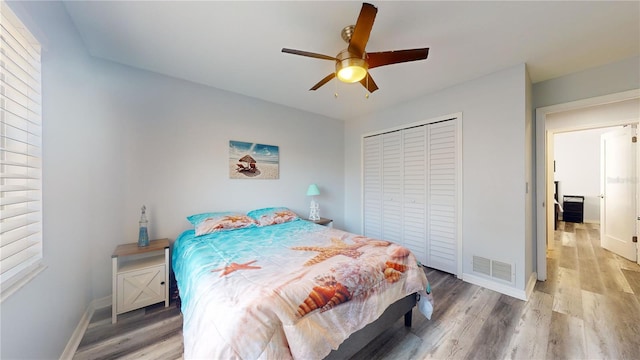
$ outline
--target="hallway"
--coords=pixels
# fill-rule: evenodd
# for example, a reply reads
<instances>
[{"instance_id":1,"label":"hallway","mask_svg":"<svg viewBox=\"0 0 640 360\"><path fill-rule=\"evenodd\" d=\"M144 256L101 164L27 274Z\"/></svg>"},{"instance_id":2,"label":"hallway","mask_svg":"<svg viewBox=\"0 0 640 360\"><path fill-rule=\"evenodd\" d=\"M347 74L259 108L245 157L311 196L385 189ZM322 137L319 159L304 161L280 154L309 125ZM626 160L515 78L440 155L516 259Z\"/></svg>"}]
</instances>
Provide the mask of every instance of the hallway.
<instances>
[{"instance_id":1,"label":"hallway","mask_svg":"<svg viewBox=\"0 0 640 360\"><path fill-rule=\"evenodd\" d=\"M640 346L640 266L600 247L600 232L598 224L589 224L561 222L555 232L553 249L547 251L547 261L548 281L536 283L536 290L553 296L552 312L547 358L609 358L626 359L635 358Z\"/></svg>"}]
</instances>

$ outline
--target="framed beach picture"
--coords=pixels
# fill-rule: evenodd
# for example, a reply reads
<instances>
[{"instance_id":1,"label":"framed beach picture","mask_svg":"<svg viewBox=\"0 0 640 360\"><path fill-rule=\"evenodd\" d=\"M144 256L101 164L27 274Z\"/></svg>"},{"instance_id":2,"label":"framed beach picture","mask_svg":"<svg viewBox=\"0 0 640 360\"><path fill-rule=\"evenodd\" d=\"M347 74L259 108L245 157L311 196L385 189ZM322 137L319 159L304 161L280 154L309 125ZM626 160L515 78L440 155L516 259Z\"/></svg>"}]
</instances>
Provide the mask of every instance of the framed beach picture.
<instances>
[{"instance_id":1,"label":"framed beach picture","mask_svg":"<svg viewBox=\"0 0 640 360\"><path fill-rule=\"evenodd\" d=\"M269 145L230 140L229 143L229 173L231 179L279 179L279 147L274 145Z\"/></svg>"}]
</instances>

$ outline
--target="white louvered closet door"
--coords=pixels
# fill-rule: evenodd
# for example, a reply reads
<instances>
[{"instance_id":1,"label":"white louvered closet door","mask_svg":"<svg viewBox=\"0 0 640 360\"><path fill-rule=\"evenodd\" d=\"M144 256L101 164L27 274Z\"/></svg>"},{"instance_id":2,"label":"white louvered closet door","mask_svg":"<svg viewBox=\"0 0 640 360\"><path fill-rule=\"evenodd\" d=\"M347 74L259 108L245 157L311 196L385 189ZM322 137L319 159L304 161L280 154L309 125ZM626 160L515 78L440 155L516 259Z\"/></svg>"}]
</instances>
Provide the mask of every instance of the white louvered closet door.
<instances>
[{"instance_id":1,"label":"white louvered closet door","mask_svg":"<svg viewBox=\"0 0 640 360\"><path fill-rule=\"evenodd\" d=\"M363 200L364 208L363 225L364 235L373 238L382 238L382 136L364 137L363 146Z\"/></svg>"},{"instance_id":2,"label":"white louvered closet door","mask_svg":"<svg viewBox=\"0 0 640 360\"><path fill-rule=\"evenodd\" d=\"M403 200L402 204L403 212L403 230L404 234L402 244L413 252L419 261L426 264L427 256L427 227L426 204L426 177L427 173L426 158L426 136L427 126L421 126L404 130L402 132L404 153L403 180Z\"/></svg>"},{"instance_id":3,"label":"white louvered closet door","mask_svg":"<svg viewBox=\"0 0 640 360\"><path fill-rule=\"evenodd\" d=\"M401 131L395 131L382 135L382 188L383 192L382 201L382 239L399 243L403 243L402 228L402 181L403 155Z\"/></svg>"},{"instance_id":4,"label":"white louvered closet door","mask_svg":"<svg viewBox=\"0 0 640 360\"><path fill-rule=\"evenodd\" d=\"M388 240L399 243L411 250L419 261L427 266L454 274L458 274L459 181L459 166L458 119L423 125L366 137L363 142L363 169L364 187L363 212L364 226L363 231L366 236Z\"/></svg>"},{"instance_id":5,"label":"white louvered closet door","mask_svg":"<svg viewBox=\"0 0 640 360\"><path fill-rule=\"evenodd\" d=\"M459 170L456 165L459 146L456 142L456 132L457 120L454 120L431 125L427 127L428 139L428 180L427 185L428 202L427 226L428 232L427 253L427 266L442 270L457 275L458 258L457 251L457 213L460 209L457 209L457 174Z\"/></svg>"}]
</instances>

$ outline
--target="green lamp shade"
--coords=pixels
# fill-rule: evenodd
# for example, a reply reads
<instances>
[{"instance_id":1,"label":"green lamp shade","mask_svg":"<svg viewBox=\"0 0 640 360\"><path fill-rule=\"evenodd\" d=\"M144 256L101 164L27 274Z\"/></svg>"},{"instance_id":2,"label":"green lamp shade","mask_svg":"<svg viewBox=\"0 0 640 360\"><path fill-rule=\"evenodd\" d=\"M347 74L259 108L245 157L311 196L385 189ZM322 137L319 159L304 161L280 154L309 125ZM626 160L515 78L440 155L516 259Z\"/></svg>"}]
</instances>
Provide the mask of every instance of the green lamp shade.
<instances>
[{"instance_id":1,"label":"green lamp shade","mask_svg":"<svg viewBox=\"0 0 640 360\"><path fill-rule=\"evenodd\" d=\"M309 196L316 196L320 194L319 188L318 188L316 184L312 184L310 185L309 186L306 195Z\"/></svg>"}]
</instances>

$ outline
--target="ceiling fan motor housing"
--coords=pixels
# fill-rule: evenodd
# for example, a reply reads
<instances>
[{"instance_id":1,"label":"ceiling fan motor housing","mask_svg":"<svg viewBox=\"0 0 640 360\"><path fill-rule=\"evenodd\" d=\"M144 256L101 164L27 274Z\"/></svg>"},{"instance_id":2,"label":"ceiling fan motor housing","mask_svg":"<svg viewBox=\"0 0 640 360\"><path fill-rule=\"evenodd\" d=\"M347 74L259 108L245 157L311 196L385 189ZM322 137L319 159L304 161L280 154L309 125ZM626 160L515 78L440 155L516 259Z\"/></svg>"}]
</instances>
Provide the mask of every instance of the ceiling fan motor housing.
<instances>
[{"instance_id":1,"label":"ceiling fan motor housing","mask_svg":"<svg viewBox=\"0 0 640 360\"><path fill-rule=\"evenodd\" d=\"M351 25L344 27L341 32L341 36L344 41L348 44L350 41L354 31L355 27L355 25Z\"/></svg>"}]
</instances>

